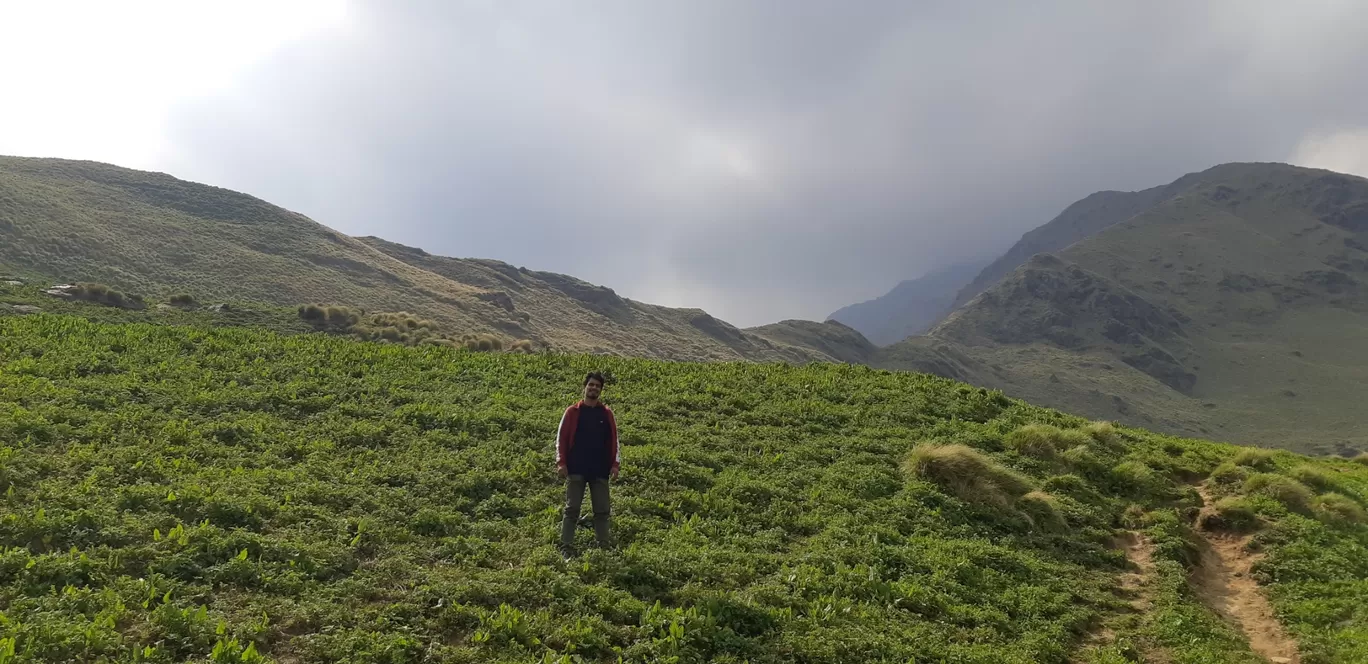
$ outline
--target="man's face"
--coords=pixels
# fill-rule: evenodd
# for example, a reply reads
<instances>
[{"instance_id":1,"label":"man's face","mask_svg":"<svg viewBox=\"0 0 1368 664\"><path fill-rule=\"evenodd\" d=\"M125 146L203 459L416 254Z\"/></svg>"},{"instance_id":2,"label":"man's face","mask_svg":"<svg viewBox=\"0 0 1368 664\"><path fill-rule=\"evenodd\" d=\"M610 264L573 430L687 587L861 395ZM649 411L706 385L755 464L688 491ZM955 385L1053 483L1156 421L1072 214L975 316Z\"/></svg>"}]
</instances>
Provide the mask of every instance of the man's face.
<instances>
[{"instance_id":1,"label":"man's face","mask_svg":"<svg viewBox=\"0 0 1368 664\"><path fill-rule=\"evenodd\" d=\"M584 388L584 395L586 399L595 400L599 398L602 389L602 385L597 379L591 379L586 384Z\"/></svg>"}]
</instances>

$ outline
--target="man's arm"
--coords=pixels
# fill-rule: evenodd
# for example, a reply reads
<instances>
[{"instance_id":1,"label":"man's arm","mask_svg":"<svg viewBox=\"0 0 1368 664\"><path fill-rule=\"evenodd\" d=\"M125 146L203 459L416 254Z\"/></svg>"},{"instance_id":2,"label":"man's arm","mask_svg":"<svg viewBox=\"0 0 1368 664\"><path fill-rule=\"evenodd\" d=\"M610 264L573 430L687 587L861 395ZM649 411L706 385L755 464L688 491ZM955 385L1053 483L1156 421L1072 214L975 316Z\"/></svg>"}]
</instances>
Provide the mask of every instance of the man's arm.
<instances>
[{"instance_id":1,"label":"man's arm","mask_svg":"<svg viewBox=\"0 0 1368 664\"><path fill-rule=\"evenodd\" d=\"M615 480L619 472L619 468L621 459L617 427L615 416L610 408L605 407L609 426L609 449L611 461L610 474Z\"/></svg>"},{"instance_id":2,"label":"man's arm","mask_svg":"<svg viewBox=\"0 0 1368 664\"><path fill-rule=\"evenodd\" d=\"M565 477L567 473L566 466L569 449L570 432L571 426L567 426L571 417L572 408L567 408L563 415L557 431L556 450L556 463L558 475Z\"/></svg>"}]
</instances>

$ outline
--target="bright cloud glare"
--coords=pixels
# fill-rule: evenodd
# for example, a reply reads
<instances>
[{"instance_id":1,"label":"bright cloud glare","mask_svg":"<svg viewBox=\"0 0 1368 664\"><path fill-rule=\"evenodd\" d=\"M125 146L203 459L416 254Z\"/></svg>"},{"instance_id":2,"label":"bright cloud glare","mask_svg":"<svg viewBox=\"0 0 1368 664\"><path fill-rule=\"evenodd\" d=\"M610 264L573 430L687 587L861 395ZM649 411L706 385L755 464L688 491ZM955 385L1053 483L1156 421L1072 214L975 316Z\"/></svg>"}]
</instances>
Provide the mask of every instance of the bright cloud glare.
<instances>
[{"instance_id":1,"label":"bright cloud glare","mask_svg":"<svg viewBox=\"0 0 1368 664\"><path fill-rule=\"evenodd\" d=\"M230 94L237 76L293 41L346 26L348 8L339 0L237 0L233 1L135 0L112 2L101 0L8 0L0 3L0 62L4 62L6 103L0 105L0 154L91 159L133 167L154 168L166 149L163 126L173 104L200 96Z\"/></svg>"}]
</instances>

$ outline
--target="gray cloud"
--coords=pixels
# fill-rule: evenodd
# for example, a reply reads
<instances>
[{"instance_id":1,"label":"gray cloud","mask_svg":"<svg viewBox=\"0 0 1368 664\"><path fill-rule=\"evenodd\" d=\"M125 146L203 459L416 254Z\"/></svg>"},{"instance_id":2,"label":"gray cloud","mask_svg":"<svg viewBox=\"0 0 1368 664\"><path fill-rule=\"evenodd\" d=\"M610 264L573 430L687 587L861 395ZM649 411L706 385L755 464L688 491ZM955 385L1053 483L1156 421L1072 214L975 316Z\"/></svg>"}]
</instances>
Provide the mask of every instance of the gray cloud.
<instances>
[{"instance_id":1,"label":"gray cloud","mask_svg":"<svg viewBox=\"0 0 1368 664\"><path fill-rule=\"evenodd\" d=\"M1352 2L1289 5L1276 2L1012 3L762 0L538 2L432 2L359 4L354 32L294 46L265 62L235 94L182 107L173 116L176 173L255 193L351 234L374 234L448 255L497 258L528 267L566 272L647 301L702 308L743 326L792 317L816 318L930 269L1004 248L1074 200L1099 189L1142 189L1227 160L1288 161L1307 135L1368 126L1368 52L1358 28L1368 24L1368 5Z\"/></svg>"}]
</instances>

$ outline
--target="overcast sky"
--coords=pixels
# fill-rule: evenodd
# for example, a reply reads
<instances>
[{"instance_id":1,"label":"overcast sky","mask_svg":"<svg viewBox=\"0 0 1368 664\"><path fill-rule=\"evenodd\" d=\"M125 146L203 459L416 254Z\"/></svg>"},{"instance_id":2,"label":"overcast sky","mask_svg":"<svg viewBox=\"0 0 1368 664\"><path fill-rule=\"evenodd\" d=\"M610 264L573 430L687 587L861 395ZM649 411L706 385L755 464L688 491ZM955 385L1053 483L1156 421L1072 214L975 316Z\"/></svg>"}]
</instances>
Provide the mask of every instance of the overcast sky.
<instances>
[{"instance_id":1,"label":"overcast sky","mask_svg":"<svg viewBox=\"0 0 1368 664\"><path fill-rule=\"evenodd\" d=\"M821 319L840 306L879 295L898 281L956 261L999 252L1071 202L1099 189L1142 189L1227 161L1285 161L1368 175L1368 1L919 2L911 0L705 0L151 1L0 0L0 59L6 102L0 105L0 154L96 159L246 191L352 235L376 235L445 255L495 258L531 268L569 273L645 302L702 308L741 326L792 318Z\"/></svg>"}]
</instances>

